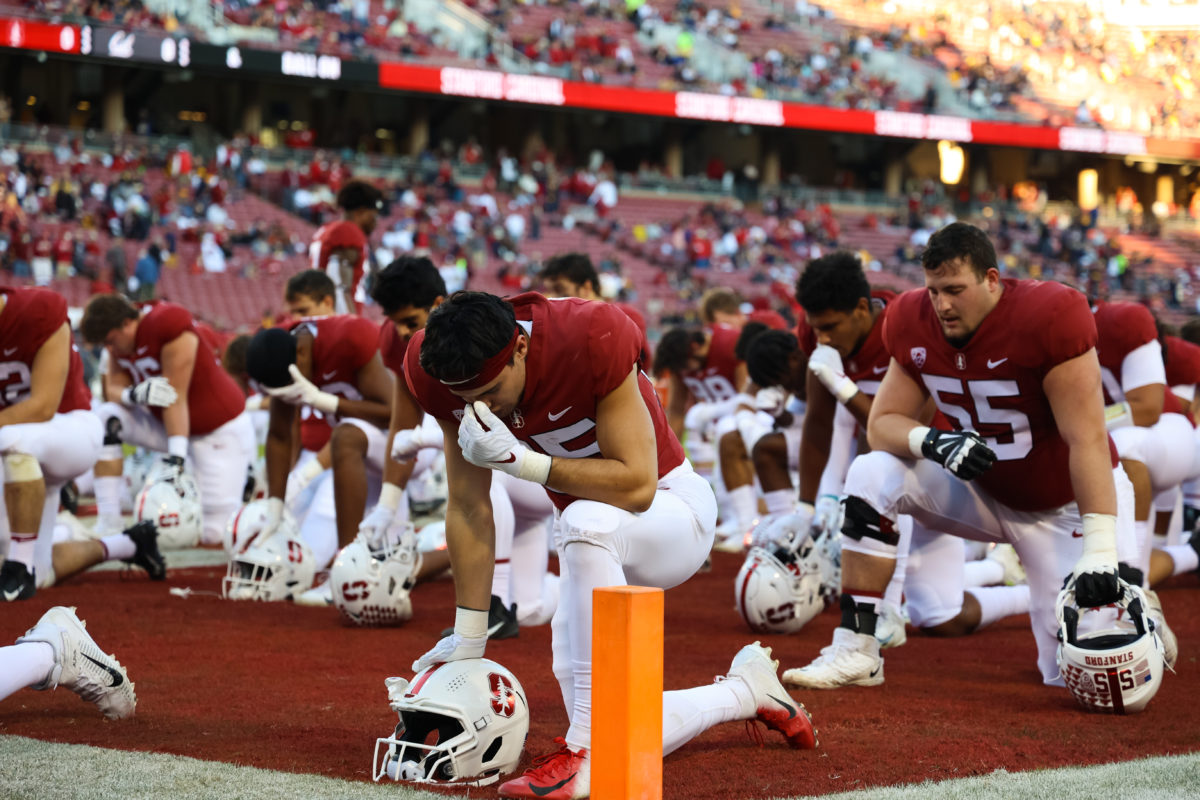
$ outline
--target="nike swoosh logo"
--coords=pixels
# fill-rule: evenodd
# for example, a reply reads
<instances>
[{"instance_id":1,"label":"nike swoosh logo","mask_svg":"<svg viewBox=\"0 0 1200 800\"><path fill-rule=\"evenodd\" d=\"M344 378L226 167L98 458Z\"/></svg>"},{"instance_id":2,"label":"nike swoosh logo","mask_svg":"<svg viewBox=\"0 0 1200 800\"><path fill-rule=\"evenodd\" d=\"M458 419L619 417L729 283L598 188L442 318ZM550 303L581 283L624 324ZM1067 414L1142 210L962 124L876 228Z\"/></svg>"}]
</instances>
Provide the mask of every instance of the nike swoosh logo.
<instances>
[{"instance_id":1,"label":"nike swoosh logo","mask_svg":"<svg viewBox=\"0 0 1200 800\"><path fill-rule=\"evenodd\" d=\"M885 373L889 367L885 366L883 367L873 367L872 370L873 374L878 375Z\"/></svg>"},{"instance_id":2,"label":"nike swoosh logo","mask_svg":"<svg viewBox=\"0 0 1200 800\"><path fill-rule=\"evenodd\" d=\"M549 413L548 417L550 421L556 421L568 412L573 406L569 406L558 413Z\"/></svg>"},{"instance_id":3,"label":"nike swoosh logo","mask_svg":"<svg viewBox=\"0 0 1200 800\"><path fill-rule=\"evenodd\" d=\"M549 786L540 786L530 783L529 788L534 794L540 797L544 797L561 788L574 778L575 774L573 774L553 785Z\"/></svg>"},{"instance_id":4,"label":"nike swoosh logo","mask_svg":"<svg viewBox=\"0 0 1200 800\"><path fill-rule=\"evenodd\" d=\"M987 362L987 366L990 370L1002 364L1008 360L1008 357L1007 357L994 361L989 359Z\"/></svg>"},{"instance_id":5,"label":"nike swoosh logo","mask_svg":"<svg viewBox=\"0 0 1200 800\"><path fill-rule=\"evenodd\" d=\"M6 590L4 592L4 597L6 602L12 602L16 600L21 593L21 589L17 589L12 591Z\"/></svg>"},{"instance_id":6,"label":"nike swoosh logo","mask_svg":"<svg viewBox=\"0 0 1200 800\"><path fill-rule=\"evenodd\" d=\"M1082 538L1083 534L1080 531L1076 530L1071 533L1072 538Z\"/></svg>"},{"instance_id":7,"label":"nike swoosh logo","mask_svg":"<svg viewBox=\"0 0 1200 800\"><path fill-rule=\"evenodd\" d=\"M775 696L767 694L767 696L788 710L789 714L789 719L796 717L796 711L793 705Z\"/></svg>"},{"instance_id":8,"label":"nike swoosh logo","mask_svg":"<svg viewBox=\"0 0 1200 800\"><path fill-rule=\"evenodd\" d=\"M109 688L115 688L121 685L124 681L123 676L115 669L91 657L84 653L83 657L95 664L110 674L114 681Z\"/></svg>"},{"instance_id":9,"label":"nike swoosh logo","mask_svg":"<svg viewBox=\"0 0 1200 800\"><path fill-rule=\"evenodd\" d=\"M14 347L15 348L6 348L4 351L4 356L6 357L10 356L16 352L18 348Z\"/></svg>"},{"instance_id":10,"label":"nike swoosh logo","mask_svg":"<svg viewBox=\"0 0 1200 800\"><path fill-rule=\"evenodd\" d=\"M515 453L510 453L506 459L490 462L497 464L502 464L515 462L516 458Z\"/></svg>"},{"instance_id":11,"label":"nike swoosh logo","mask_svg":"<svg viewBox=\"0 0 1200 800\"><path fill-rule=\"evenodd\" d=\"M489 638L499 630L504 624L503 620L490 626L487 630L487 635Z\"/></svg>"},{"instance_id":12,"label":"nike swoosh logo","mask_svg":"<svg viewBox=\"0 0 1200 800\"><path fill-rule=\"evenodd\" d=\"M882 664L881 664L875 668L869 675L869 677L873 678L873 677L877 676L881 668Z\"/></svg>"},{"instance_id":13,"label":"nike swoosh logo","mask_svg":"<svg viewBox=\"0 0 1200 800\"><path fill-rule=\"evenodd\" d=\"M336 370L335 371L328 373L322 375L322 380L329 380L337 375Z\"/></svg>"}]
</instances>

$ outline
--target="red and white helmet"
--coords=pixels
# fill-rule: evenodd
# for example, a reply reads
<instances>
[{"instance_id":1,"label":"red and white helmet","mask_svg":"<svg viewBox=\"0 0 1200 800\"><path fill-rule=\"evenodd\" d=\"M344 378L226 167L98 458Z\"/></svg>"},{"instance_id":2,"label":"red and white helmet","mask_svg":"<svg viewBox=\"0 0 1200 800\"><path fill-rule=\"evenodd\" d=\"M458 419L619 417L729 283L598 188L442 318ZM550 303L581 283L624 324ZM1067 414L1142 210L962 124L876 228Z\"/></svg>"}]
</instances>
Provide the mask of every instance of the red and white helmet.
<instances>
[{"instance_id":1,"label":"red and white helmet","mask_svg":"<svg viewBox=\"0 0 1200 800\"><path fill-rule=\"evenodd\" d=\"M267 500L249 502L231 516L223 536L223 543L231 558L221 592L226 599L272 601L286 600L310 588L317 570L317 564L310 548L300 537L296 520L286 511L271 537L262 543L258 538L267 520Z\"/></svg>"},{"instance_id":2,"label":"red and white helmet","mask_svg":"<svg viewBox=\"0 0 1200 800\"><path fill-rule=\"evenodd\" d=\"M376 782L385 776L398 780L447 785L489 785L518 767L529 726L528 704L522 686L510 670L487 658L437 663L421 671L410 681L396 676L385 681L391 708L399 714L399 722L392 736L377 739L372 773Z\"/></svg>"},{"instance_id":3,"label":"red and white helmet","mask_svg":"<svg viewBox=\"0 0 1200 800\"><path fill-rule=\"evenodd\" d=\"M741 616L753 631L759 633L795 633L825 608L825 600L822 593L822 572L816 550L811 541L806 541L797 550L785 543L767 549L755 546L751 549L735 580L735 604Z\"/></svg>"},{"instance_id":4,"label":"red and white helmet","mask_svg":"<svg viewBox=\"0 0 1200 800\"><path fill-rule=\"evenodd\" d=\"M185 473L172 480L159 480L146 483L137 494L134 501L134 522L153 521L158 531L158 544L161 549L179 549L193 547L199 543L202 533L202 516L198 490L191 476Z\"/></svg>"},{"instance_id":5,"label":"red and white helmet","mask_svg":"<svg viewBox=\"0 0 1200 800\"><path fill-rule=\"evenodd\" d=\"M411 591L421 564L421 556L416 547L416 536L408 524L395 531L389 531L382 546L374 548L361 536L338 553L330 570L333 602L348 620L359 626L381 626L402 624L412 617Z\"/></svg>"},{"instance_id":6,"label":"red and white helmet","mask_svg":"<svg viewBox=\"0 0 1200 800\"><path fill-rule=\"evenodd\" d=\"M1142 711L1158 691L1164 672L1164 650L1162 641L1152 619L1147 613L1147 600L1141 589L1121 580L1122 597L1114 605L1097 608L1080 608L1076 602L1073 578L1058 596L1056 607L1059 630L1058 665L1067 688L1080 704L1090 710L1109 713L1126 714ZM1092 628L1081 634L1080 628Z\"/></svg>"}]
</instances>

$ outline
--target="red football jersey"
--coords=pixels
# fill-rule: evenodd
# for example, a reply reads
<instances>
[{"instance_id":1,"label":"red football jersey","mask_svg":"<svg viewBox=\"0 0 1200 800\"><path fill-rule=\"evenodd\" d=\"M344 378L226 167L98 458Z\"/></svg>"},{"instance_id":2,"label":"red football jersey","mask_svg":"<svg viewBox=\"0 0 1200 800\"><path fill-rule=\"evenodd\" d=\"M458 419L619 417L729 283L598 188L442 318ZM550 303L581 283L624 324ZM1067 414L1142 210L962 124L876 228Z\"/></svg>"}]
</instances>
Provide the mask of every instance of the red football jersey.
<instances>
[{"instance_id":1,"label":"red football jersey","mask_svg":"<svg viewBox=\"0 0 1200 800\"><path fill-rule=\"evenodd\" d=\"M359 400L363 397L357 383L359 370L376 354L379 330L375 323L360 317L349 315L337 315L325 317L304 319L292 327L293 332L304 330L313 335L312 370L311 379L322 391L352 400Z\"/></svg>"},{"instance_id":2,"label":"red football jersey","mask_svg":"<svg viewBox=\"0 0 1200 800\"><path fill-rule=\"evenodd\" d=\"M1059 507L1074 500L1068 463L1069 449L1058 430L1041 382L1052 368L1095 347L1097 339L1096 327L1084 295L1058 283L1004 279L1002 297L965 346L957 349L947 341L926 289L906 291L892 303L884 324L883 337L889 353L919 385L923 385L955 429L978 431L997 455L997 463L975 480L984 490L1009 507L1021 511L1041 511ZM1110 458L1114 467L1117 463L1116 450L1109 439Z\"/></svg>"},{"instance_id":3,"label":"red football jersey","mask_svg":"<svg viewBox=\"0 0 1200 800\"><path fill-rule=\"evenodd\" d=\"M621 302L612 303L629 317L637 326L641 333L640 355L639 364L642 370L650 372L652 368L652 354L647 335L647 326L644 316L637 308L629 304Z\"/></svg>"},{"instance_id":4,"label":"red football jersey","mask_svg":"<svg viewBox=\"0 0 1200 800\"><path fill-rule=\"evenodd\" d=\"M626 315L610 304L573 298L548 299L534 292L510 297L518 321L529 336L529 350L526 360L526 384L519 411L506 421L514 435L531 449L554 457L577 458L600 456L595 430L598 400L615 390L636 366L641 333ZM410 339L404 374L413 395L425 411L444 421L460 420L466 403L421 368L419 354L425 331L419 331ZM639 390L650 413L655 430L659 478L684 462L683 450L671 429L648 376L638 371ZM551 500L561 510L578 498L546 488Z\"/></svg>"},{"instance_id":5,"label":"red football jersey","mask_svg":"<svg viewBox=\"0 0 1200 800\"><path fill-rule=\"evenodd\" d=\"M1106 404L1124 401L1124 391L1122 385L1122 365L1128 355L1140 347L1158 339L1157 329L1152 313L1139 303L1123 302L1109 303L1098 300L1092 308L1098 333L1097 351L1101 366Z\"/></svg>"},{"instance_id":6,"label":"red football jersey","mask_svg":"<svg viewBox=\"0 0 1200 800\"><path fill-rule=\"evenodd\" d=\"M704 366L700 369L682 372L680 377L696 402L720 402L734 397L742 388L736 385L735 373L739 362L735 354L735 349L740 333L740 329L725 325L718 324L709 329L710 339L709 347Z\"/></svg>"},{"instance_id":7,"label":"red football jersey","mask_svg":"<svg viewBox=\"0 0 1200 800\"><path fill-rule=\"evenodd\" d=\"M1165 336L1164 341L1164 347L1165 369L1168 386L1193 385L1200 384L1200 346L1175 336Z\"/></svg>"},{"instance_id":8,"label":"red football jersey","mask_svg":"<svg viewBox=\"0 0 1200 800\"><path fill-rule=\"evenodd\" d=\"M378 338L378 348L384 365L398 376L403 374L404 359L408 344L407 340L402 340L393 323L386 319L380 324Z\"/></svg>"},{"instance_id":9,"label":"red football jersey","mask_svg":"<svg viewBox=\"0 0 1200 800\"><path fill-rule=\"evenodd\" d=\"M151 377L162 375L161 351L164 346L189 331L197 335L199 341L187 397L190 421L190 435L197 436L209 433L237 417L245 409L245 398L235 381L221 366L210 346L199 332L190 313L183 306L161 301L144 313L139 322L135 339L135 354L131 357L113 355L115 363L128 374L135 385ZM162 408L150 407L150 412L162 419Z\"/></svg>"},{"instance_id":10,"label":"red football jersey","mask_svg":"<svg viewBox=\"0 0 1200 800\"><path fill-rule=\"evenodd\" d=\"M35 357L42 346L63 324L68 322L66 301L62 295L47 289L0 287L6 301L0 316L0 408L9 407L29 398L31 390L31 378ZM70 346L68 375L57 411L61 413L90 408L90 394L84 382L82 361L73 340Z\"/></svg>"},{"instance_id":11,"label":"red football jersey","mask_svg":"<svg viewBox=\"0 0 1200 800\"><path fill-rule=\"evenodd\" d=\"M368 240L363 230L353 223L345 220L325 224L315 232L310 250L313 268L328 273L336 285L341 286L341 274L336 263L330 263L330 258L334 251L347 248L355 248L357 253L356 259L353 265L352 292L356 291L363 277L366 259L368 254ZM342 302L339 296L338 303Z\"/></svg>"},{"instance_id":12,"label":"red football jersey","mask_svg":"<svg viewBox=\"0 0 1200 800\"><path fill-rule=\"evenodd\" d=\"M314 452L319 452L331 438L332 428L329 420L323 413L308 406L302 406L300 410L299 432L302 449Z\"/></svg>"}]
</instances>

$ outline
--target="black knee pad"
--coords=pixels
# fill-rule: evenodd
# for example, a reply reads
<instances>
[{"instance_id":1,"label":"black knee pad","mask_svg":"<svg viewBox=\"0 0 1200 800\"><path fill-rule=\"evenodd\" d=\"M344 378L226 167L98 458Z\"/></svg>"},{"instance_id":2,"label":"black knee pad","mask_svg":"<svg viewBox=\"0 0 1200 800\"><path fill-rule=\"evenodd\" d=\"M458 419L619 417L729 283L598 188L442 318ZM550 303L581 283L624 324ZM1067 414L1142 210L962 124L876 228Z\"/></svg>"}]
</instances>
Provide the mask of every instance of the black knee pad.
<instances>
[{"instance_id":1,"label":"black knee pad","mask_svg":"<svg viewBox=\"0 0 1200 800\"><path fill-rule=\"evenodd\" d=\"M107 418L105 425L105 433L103 441L103 445L119 445L123 443L121 438L122 428L121 420L116 416Z\"/></svg>"},{"instance_id":2,"label":"black knee pad","mask_svg":"<svg viewBox=\"0 0 1200 800\"><path fill-rule=\"evenodd\" d=\"M862 499L851 495L842 502L845 510L842 528L842 534L857 541L865 537L875 539L891 546L898 546L899 534L893 522L879 514L880 513Z\"/></svg>"}]
</instances>

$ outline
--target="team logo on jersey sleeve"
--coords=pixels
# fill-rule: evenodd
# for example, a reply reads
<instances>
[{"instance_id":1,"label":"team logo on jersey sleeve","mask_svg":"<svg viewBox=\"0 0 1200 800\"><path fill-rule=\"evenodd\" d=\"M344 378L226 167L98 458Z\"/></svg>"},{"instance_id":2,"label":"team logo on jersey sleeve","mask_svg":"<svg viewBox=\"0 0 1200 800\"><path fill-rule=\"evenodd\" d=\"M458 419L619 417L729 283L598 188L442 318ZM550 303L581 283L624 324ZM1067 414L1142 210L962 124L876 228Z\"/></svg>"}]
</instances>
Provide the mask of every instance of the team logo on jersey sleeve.
<instances>
[{"instance_id":1,"label":"team logo on jersey sleeve","mask_svg":"<svg viewBox=\"0 0 1200 800\"><path fill-rule=\"evenodd\" d=\"M914 347L909 351L913 362L917 368L921 368L924 366L926 359L926 349L923 347Z\"/></svg>"}]
</instances>

